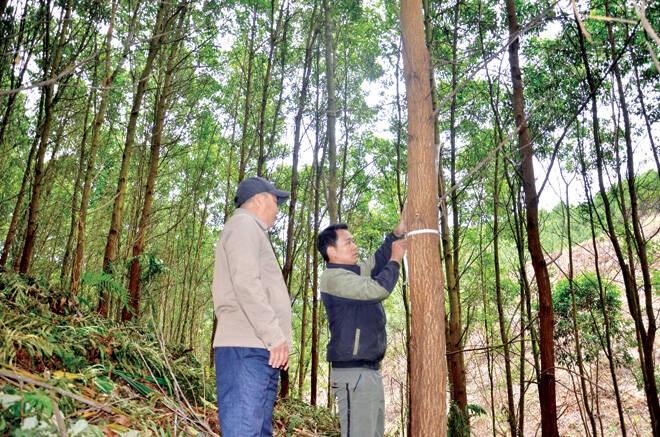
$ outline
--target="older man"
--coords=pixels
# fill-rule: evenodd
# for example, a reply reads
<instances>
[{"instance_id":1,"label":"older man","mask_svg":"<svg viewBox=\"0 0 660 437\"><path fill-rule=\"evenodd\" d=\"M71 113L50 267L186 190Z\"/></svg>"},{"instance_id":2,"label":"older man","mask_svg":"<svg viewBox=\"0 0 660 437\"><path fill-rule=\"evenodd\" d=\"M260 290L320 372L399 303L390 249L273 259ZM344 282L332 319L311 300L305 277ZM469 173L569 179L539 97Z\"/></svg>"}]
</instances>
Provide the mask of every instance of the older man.
<instances>
[{"instance_id":1,"label":"older man","mask_svg":"<svg viewBox=\"0 0 660 437\"><path fill-rule=\"evenodd\" d=\"M287 199L290 193L276 188L271 182L259 177L244 179L239 185L234 201L237 208L225 225L217 245L213 283L213 301L218 322L213 341L215 357L219 418L223 437L272 436L272 417L280 369L287 370L289 365L289 346L292 338L290 300L280 267L269 240L267 229L274 225L279 206Z\"/></svg>"}]
</instances>

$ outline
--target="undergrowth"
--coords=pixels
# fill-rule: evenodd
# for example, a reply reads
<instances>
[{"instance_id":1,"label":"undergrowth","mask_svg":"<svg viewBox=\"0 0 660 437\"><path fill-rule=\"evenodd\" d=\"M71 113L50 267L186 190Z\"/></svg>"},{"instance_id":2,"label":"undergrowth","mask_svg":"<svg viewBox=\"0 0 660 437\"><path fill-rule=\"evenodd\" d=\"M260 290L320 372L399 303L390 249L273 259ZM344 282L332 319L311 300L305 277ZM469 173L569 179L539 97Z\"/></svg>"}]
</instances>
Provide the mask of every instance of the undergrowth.
<instances>
[{"instance_id":1,"label":"undergrowth","mask_svg":"<svg viewBox=\"0 0 660 437\"><path fill-rule=\"evenodd\" d=\"M49 286L44 280L0 271L0 435L25 436L44 435L95 436L118 435L122 436L219 435L215 398L215 381L213 369L204 368L192 354L175 345L165 345L152 325L145 329L132 324L117 323L104 318L82 305L72 304L65 293ZM274 416L277 435L339 435L335 417L322 408L312 407L301 401L287 399L278 401Z\"/></svg>"}]
</instances>

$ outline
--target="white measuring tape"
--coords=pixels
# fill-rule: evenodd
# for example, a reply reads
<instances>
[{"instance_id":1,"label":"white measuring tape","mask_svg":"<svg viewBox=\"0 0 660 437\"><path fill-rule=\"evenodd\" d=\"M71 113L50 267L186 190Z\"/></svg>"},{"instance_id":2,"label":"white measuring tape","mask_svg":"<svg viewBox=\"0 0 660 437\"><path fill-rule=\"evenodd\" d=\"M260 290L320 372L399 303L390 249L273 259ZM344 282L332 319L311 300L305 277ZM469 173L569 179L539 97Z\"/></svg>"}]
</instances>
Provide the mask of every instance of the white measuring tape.
<instances>
[{"instance_id":1,"label":"white measuring tape","mask_svg":"<svg viewBox=\"0 0 660 437\"><path fill-rule=\"evenodd\" d=\"M441 235L440 230L436 229L418 229L420 230L415 230L407 232L405 235L406 237L418 234L424 234L429 233Z\"/></svg>"},{"instance_id":2,"label":"white measuring tape","mask_svg":"<svg viewBox=\"0 0 660 437\"><path fill-rule=\"evenodd\" d=\"M413 235L422 234L436 234L441 235L441 234L440 230L436 229L418 229L420 230L415 230L407 232L404 237L408 237ZM406 271L410 271L408 269L407 254L404 254L403 260L404 268Z\"/></svg>"}]
</instances>

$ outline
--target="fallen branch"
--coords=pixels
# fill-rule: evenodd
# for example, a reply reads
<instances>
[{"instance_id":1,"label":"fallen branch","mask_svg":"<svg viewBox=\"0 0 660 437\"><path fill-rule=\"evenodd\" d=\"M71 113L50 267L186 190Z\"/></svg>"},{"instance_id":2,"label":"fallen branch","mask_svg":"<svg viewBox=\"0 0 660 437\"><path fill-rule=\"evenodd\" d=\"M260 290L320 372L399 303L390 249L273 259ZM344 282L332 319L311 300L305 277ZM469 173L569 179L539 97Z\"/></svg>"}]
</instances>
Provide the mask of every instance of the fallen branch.
<instances>
[{"instance_id":1,"label":"fallen branch","mask_svg":"<svg viewBox=\"0 0 660 437\"><path fill-rule=\"evenodd\" d=\"M9 382L20 387L22 384L28 384L48 389L87 405L99 410L115 415L124 415L119 411L117 410L95 401L73 393L34 378L18 374L10 371L0 370L0 376Z\"/></svg>"}]
</instances>

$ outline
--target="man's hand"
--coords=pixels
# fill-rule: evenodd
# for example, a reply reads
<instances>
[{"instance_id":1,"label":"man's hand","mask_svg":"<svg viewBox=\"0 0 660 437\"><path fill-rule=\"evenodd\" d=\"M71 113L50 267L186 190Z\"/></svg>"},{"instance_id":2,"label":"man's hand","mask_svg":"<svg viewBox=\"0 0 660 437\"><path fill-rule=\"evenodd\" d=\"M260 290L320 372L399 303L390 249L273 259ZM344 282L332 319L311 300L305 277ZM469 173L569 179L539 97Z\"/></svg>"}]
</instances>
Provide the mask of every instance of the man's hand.
<instances>
[{"instance_id":1,"label":"man's hand","mask_svg":"<svg viewBox=\"0 0 660 437\"><path fill-rule=\"evenodd\" d=\"M402 211L400 215L400 220L398 224L393 231L394 235L399 238L403 236L407 233L408 229L408 228L406 220L406 216L407 202L406 202L403 207Z\"/></svg>"},{"instance_id":2,"label":"man's hand","mask_svg":"<svg viewBox=\"0 0 660 437\"><path fill-rule=\"evenodd\" d=\"M408 241L405 239L401 239L393 242L392 247L390 260L395 261L401 264L403 258L408 246Z\"/></svg>"},{"instance_id":3,"label":"man's hand","mask_svg":"<svg viewBox=\"0 0 660 437\"><path fill-rule=\"evenodd\" d=\"M270 350L269 365L274 368L278 368L286 371L289 367L289 347L288 342L285 342Z\"/></svg>"}]
</instances>

